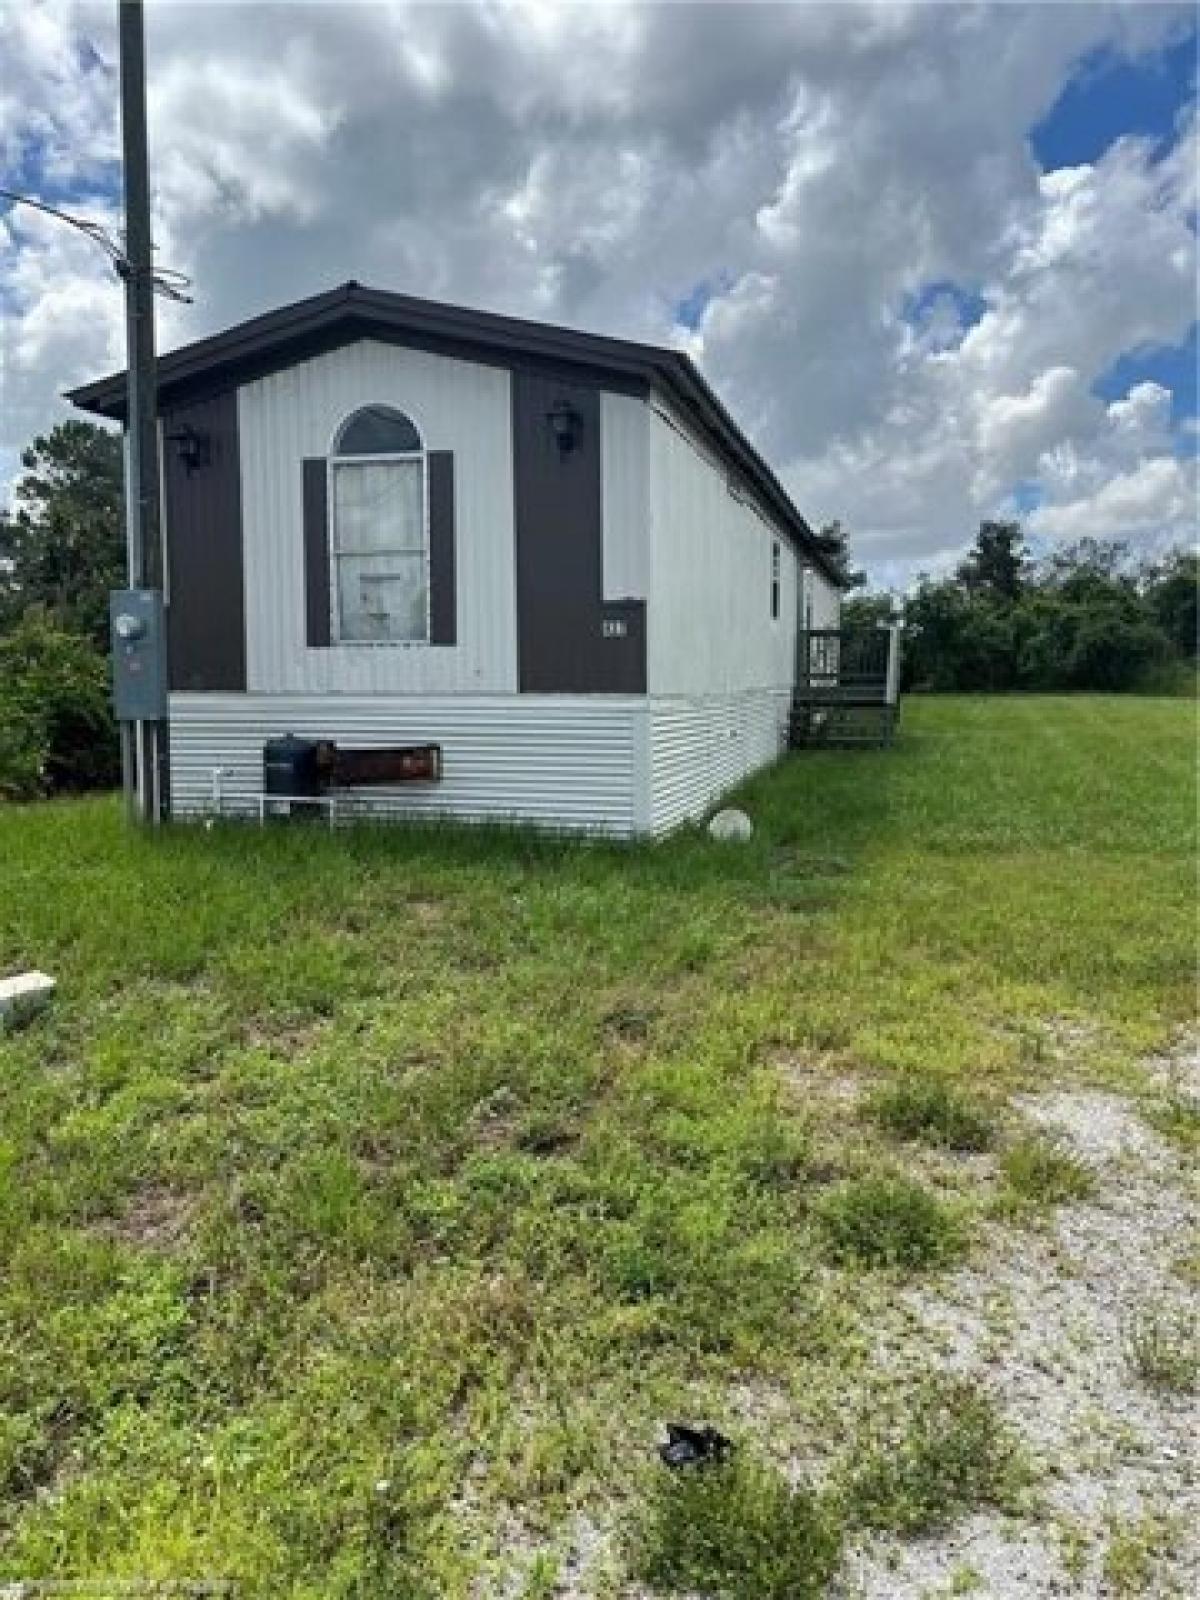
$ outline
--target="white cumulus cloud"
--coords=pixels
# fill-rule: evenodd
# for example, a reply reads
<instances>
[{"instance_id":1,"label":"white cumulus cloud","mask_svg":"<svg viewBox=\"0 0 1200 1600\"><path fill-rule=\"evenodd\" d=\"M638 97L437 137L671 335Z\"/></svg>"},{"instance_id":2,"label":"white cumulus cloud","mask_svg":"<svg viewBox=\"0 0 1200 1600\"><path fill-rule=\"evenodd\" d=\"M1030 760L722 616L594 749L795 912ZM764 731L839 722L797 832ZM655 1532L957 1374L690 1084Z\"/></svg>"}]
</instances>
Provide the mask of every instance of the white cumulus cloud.
<instances>
[{"instance_id":1,"label":"white cumulus cloud","mask_svg":"<svg viewBox=\"0 0 1200 1600\"><path fill-rule=\"evenodd\" d=\"M1189 471L1165 386L1142 382L1106 406L1094 384L1127 351L1181 342L1195 314L1195 152L1188 127L1165 149L1126 137L1085 165L1042 173L1028 138L1079 64L1097 50L1151 53L1189 24L1188 9L1163 6L604 4L221 4L181 1L148 7L151 156L159 260L194 275L195 305L162 308L162 348L347 278L689 347L814 521L841 516L876 574L895 578L952 559L978 521L1033 493L1032 529L1048 539L1106 530L1158 539L1190 528ZM114 214L117 142L114 7L89 0L0 0L0 180L99 216ZM32 433L62 414L61 388L120 362L120 289L94 246L27 210L0 216L0 479Z\"/></svg>"}]
</instances>

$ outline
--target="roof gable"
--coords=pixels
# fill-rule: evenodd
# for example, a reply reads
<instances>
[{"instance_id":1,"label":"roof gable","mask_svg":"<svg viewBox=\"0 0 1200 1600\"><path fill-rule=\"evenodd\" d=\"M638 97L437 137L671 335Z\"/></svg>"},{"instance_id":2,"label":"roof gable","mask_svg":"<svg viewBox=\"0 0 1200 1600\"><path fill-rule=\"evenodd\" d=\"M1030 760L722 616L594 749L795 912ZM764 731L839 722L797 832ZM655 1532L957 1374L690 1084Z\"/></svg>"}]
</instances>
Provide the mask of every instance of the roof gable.
<instances>
[{"instance_id":1,"label":"roof gable","mask_svg":"<svg viewBox=\"0 0 1200 1600\"><path fill-rule=\"evenodd\" d=\"M591 375L603 386L642 394L656 388L665 391L716 448L732 473L739 474L761 499L770 517L831 581L839 582L838 573L773 473L739 429L689 358L682 352L364 287L353 280L330 291L288 305L158 357L159 406L167 407L239 385L364 337L507 366L534 366L572 376ZM127 387L124 371L68 391L68 398L79 408L114 419L124 419Z\"/></svg>"}]
</instances>

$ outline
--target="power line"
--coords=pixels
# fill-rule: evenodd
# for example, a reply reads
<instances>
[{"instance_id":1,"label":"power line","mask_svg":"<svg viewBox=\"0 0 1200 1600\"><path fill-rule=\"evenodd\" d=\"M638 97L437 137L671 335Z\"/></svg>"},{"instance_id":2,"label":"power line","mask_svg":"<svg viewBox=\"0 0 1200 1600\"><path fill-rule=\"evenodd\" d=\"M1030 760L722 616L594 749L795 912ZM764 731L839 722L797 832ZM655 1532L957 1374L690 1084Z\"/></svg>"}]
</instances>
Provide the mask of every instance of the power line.
<instances>
[{"instance_id":1,"label":"power line","mask_svg":"<svg viewBox=\"0 0 1200 1600\"><path fill-rule=\"evenodd\" d=\"M118 234L100 222L73 214L35 198L0 187L0 197L19 205L29 206L69 225L100 246L108 255L118 275L124 279L128 277L133 269L124 245ZM192 280L183 272L165 268L151 271L154 292L166 298L190 304L193 297L185 292L191 285Z\"/></svg>"}]
</instances>

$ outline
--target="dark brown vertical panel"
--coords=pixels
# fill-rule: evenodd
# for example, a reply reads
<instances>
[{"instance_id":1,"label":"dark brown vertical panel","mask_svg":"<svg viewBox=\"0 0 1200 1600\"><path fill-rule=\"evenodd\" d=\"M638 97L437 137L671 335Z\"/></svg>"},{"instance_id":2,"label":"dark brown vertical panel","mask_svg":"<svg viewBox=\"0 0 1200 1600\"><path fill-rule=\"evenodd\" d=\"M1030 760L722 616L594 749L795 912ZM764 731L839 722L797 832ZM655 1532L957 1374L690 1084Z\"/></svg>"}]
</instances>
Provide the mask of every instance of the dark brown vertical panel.
<instances>
[{"instance_id":1,"label":"dark brown vertical panel","mask_svg":"<svg viewBox=\"0 0 1200 1600\"><path fill-rule=\"evenodd\" d=\"M163 463L168 585L167 625L170 687L175 690L244 690L246 686L246 652L240 466L236 390L163 413L164 458ZM200 437L204 456L190 473L173 436L187 430Z\"/></svg>"},{"instance_id":2,"label":"dark brown vertical panel","mask_svg":"<svg viewBox=\"0 0 1200 1600\"><path fill-rule=\"evenodd\" d=\"M331 642L331 584L327 497L328 488L326 459L322 458L307 458L303 462L303 506L302 510L306 615L306 641L309 647L328 647Z\"/></svg>"},{"instance_id":3,"label":"dark brown vertical panel","mask_svg":"<svg viewBox=\"0 0 1200 1600\"><path fill-rule=\"evenodd\" d=\"M546 693L596 692L641 693L645 690L644 607L638 602L604 603L600 393L595 385L574 383L518 367L512 376L519 686L523 692ZM564 402L577 413L580 425L574 449L562 450L547 415Z\"/></svg>"},{"instance_id":4,"label":"dark brown vertical panel","mask_svg":"<svg viewBox=\"0 0 1200 1600\"><path fill-rule=\"evenodd\" d=\"M453 452L433 450L428 458L430 562L430 644L435 645L454 645L456 641L456 544Z\"/></svg>"}]
</instances>

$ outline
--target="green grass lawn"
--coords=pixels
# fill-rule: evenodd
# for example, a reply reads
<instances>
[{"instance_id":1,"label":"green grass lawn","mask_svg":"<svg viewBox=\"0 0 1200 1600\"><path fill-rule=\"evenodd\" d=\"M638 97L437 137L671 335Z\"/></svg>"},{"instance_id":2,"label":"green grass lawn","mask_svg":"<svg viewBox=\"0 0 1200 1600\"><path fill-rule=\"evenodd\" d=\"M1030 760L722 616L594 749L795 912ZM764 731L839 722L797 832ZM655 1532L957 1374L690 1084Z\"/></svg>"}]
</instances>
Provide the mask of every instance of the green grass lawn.
<instances>
[{"instance_id":1,"label":"green grass lawn","mask_svg":"<svg viewBox=\"0 0 1200 1600\"><path fill-rule=\"evenodd\" d=\"M0 809L0 972L37 965L60 980L53 1010L0 1047L0 1576L228 1577L249 1597L552 1595L559 1552L586 1519L613 1537L593 1590L612 1594L640 1561L639 1528L660 1487L653 1447L663 1417L706 1417L770 1457L768 1417L837 1484L866 1480L847 1453L882 1403L869 1357L871 1319L907 1276L970 1252L985 1202L951 1157L906 1138L926 1115L950 1129L993 1118L1001 1136L1014 1089L1069 1075L1139 1086L1137 1060L1193 1015L1196 705L1182 699L914 699L893 751L798 755L742 792L758 830L749 846L715 846L698 834L633 849L448 830L173 829L154 839L127 832L110 798ZM897 1250L879 1263L853 1244L881 1206L896 1221ZM866 1117L845 1098L849 1079L875 1092L880 1115Z\"/></svg>"}]
</instances>

